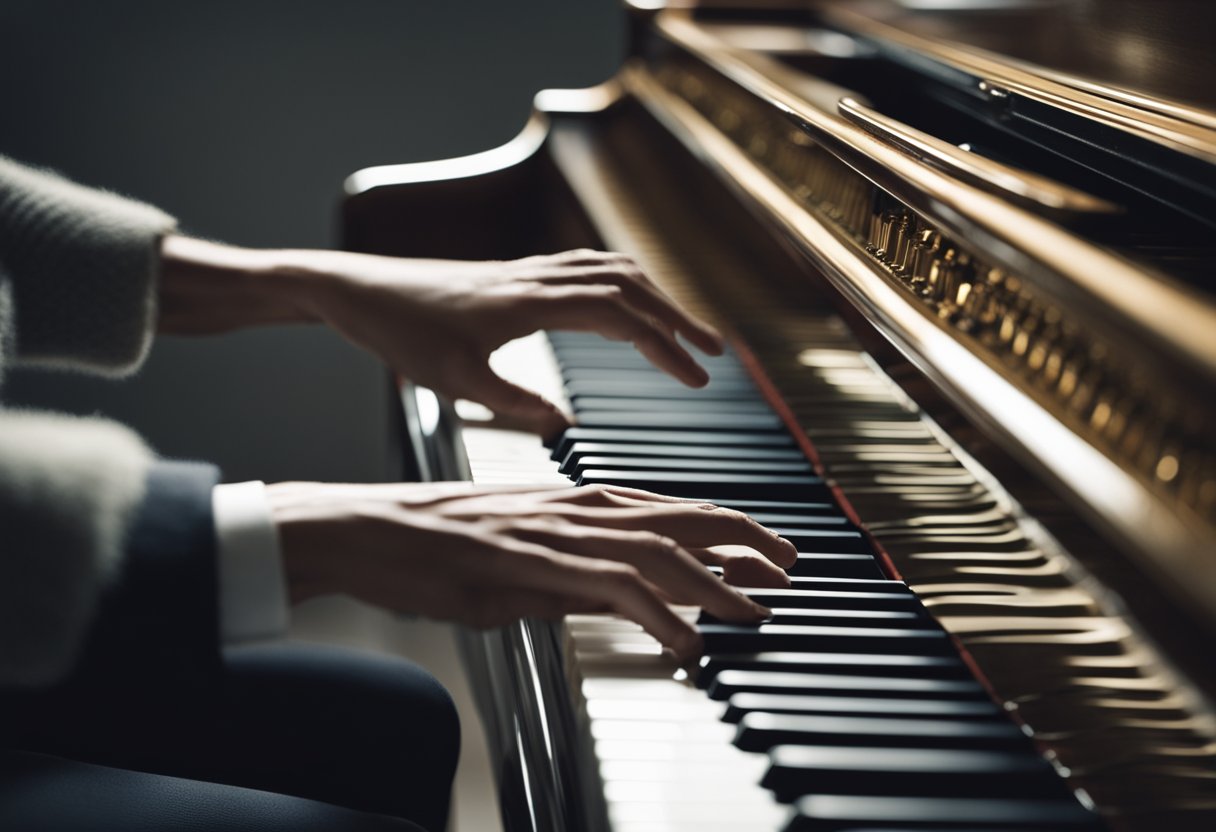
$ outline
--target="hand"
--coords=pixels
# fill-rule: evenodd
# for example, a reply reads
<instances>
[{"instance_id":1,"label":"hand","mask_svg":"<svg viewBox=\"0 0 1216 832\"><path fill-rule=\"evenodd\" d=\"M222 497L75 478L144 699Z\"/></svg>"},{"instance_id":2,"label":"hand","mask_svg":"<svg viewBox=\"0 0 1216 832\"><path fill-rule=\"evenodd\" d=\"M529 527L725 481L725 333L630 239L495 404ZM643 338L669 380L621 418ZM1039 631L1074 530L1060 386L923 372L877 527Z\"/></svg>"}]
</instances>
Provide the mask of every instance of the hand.
<instances>
[{"instance_id":1,"label":"hand","mask_svg":"<svg viewBox=\"0 0 1216 832\"><path fill-rule=\"evenodd\" d=\"M419 260L320 250L262 250L246 249L170 234L162 241L157 322L160 332L194 335L229 331L259 324L323 321L383 359L399 374L451 397L477 401L513 423L547 436L558 432L568 424L564 414L540 396L501 379L488 366L489 353L508 341L543 328L594 331L612 339L632 341L654 364L693 387L705 384L709 377L676 338L677 333L708 354L722 353L722 338L715 330L683 311L657 289L632 260L624 255L583 250L502 262Z\"/></svg>"},{"instance_id":2,"label":"hand","mask_svg":"<svg viewBox=\"0 0 1216 832\"><path fill-rule=\"evenodd\" d=\"M669 608L670 603L698 605L717 617L733 621L758 621L770 614L708 571L704 564L722 565L727 580L755 586L789 586L781 566L793 565L797 556L793 545L738 512L698 502L607 486L489 489L466 483L365 485L285 483L268 486L272 510L281 538L287 579L293 601L340 591L385 608L485 628L527 617L555 618L576 611L613 611L635 621L684 661L700 653L701 640L695 628ZM721 543L750 547L746 554L708 549Z\"/></svg>"},{"instance_id":3,"label":"hand","mask_svg":"<svg viewBox=\"0 0 1216 832\"><path fill-rule=\"evenodd\" d=\"M539 395L499 378L487 364L491 352L506 342L541 329L591 330L612 339L631 341L654 364L690 386L704 386L709 376L675 337L681 334L701 350L717 355L724 349L719 333L683 311L658 289L628 256L581 250L504 262L426 261L333 252L318 256L312 267L330 276L314 285L314 313L348 338L383 358L397 373L450 397L473 400L515 423L548 437L568 425L559 409Z\"/></svg>"}]
</instances>

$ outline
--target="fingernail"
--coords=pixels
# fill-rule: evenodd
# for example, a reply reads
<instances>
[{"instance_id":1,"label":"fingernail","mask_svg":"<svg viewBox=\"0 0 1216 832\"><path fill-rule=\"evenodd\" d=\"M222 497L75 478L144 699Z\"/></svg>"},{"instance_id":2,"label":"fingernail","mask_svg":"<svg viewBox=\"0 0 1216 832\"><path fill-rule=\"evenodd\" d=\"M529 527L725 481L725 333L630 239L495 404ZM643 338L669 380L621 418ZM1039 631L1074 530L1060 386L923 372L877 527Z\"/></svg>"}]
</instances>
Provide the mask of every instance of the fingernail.
<instances>
[{"instance_id":1,"label":"fingernail","mask_svg":"<svg viewBox=\"0 0 1216 832\"><path fill-rule=\"evenodd\" d=\"M753 609L756 615L762 620L772 618L773 612L771 609L759 604L752 602Z\"/></svg>"}]
</instances>

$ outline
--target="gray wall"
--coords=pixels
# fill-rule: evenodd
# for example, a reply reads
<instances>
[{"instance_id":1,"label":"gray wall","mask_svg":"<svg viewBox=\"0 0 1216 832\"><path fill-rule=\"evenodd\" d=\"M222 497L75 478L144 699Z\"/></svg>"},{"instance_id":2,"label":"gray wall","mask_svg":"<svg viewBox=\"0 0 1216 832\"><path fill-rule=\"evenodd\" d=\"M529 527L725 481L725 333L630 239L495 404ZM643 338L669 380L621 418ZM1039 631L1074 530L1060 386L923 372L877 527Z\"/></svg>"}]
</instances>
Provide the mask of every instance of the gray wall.
<instances>
[{"instance_id":1,"label":"gray wall","mask_svg":"<svg viewBox=\"0 0 1216 832\"><path fill-rule=\"evenodd\" d=\"M175 214L188 232L248 246L330 246L336 243L335 208L343 177L363 166L449 157L482 150L507 140L522 126L535 90L592 85L613 73L623 44L623 26L615 0L312 0L173 2L165 0L0 0L0 97L0 153L58 169L75 179L146 199ZM59 373L17 372L6 383L5 402L107 414L133 425L166 455L216 460L229 478L364 480L385 477L390 400L383 372L374 360L321 329L294 327L203 339L161 338L140 375L118 384Z\"/></svg>"}]
</instances>

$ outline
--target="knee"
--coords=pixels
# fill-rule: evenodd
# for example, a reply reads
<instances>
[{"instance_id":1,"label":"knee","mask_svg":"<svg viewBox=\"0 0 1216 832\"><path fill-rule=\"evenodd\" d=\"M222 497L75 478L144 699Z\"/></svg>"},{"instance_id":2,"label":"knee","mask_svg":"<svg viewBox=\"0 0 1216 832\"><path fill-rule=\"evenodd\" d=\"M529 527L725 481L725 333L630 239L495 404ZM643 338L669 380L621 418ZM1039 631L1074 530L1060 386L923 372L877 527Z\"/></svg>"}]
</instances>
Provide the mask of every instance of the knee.
<instances>
[{"instance_id":1,"label":"knee","mask_svg":"<svg viewBox=\"0 0 1216 832\"><path fill-rule=\"evenodd\" d=\"M278 645L229 652L227 659L236 696L247 712L261 713L259 725L281 724L294 735L299 725L308 725L310 736L322 745L345 748L352 752L348 759L386 764L389 769L404 767L436 788L452 780L459 754L462 728L451 695L432 674L410 662L394 657L313 645Z\"/></svg>"},{"instance_id":2,"label":"knee","mask_svg":"<svg viewBox=\"0 0 1216 832\"><path fill-rule=\"evenodd\" d=\"M461 744L462 729L456 705L447 689L430 673L410 664L409 671L412 678L407 683L413 694L409 697L414 711L406 718L399 720L400 730L408 734L403 740L417 744L420 757L430 760L436 769L437 779L444 778L449 784L454 776Z\"/></svg>"}]
</instances>

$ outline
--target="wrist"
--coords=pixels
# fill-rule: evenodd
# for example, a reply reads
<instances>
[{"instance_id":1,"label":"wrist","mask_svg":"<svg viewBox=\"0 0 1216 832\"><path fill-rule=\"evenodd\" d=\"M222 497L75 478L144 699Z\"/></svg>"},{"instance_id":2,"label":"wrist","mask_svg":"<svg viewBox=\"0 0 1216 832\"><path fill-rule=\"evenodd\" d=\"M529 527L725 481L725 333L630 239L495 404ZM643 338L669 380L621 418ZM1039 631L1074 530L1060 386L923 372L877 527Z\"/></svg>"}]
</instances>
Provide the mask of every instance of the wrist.
<instances>
[{"instance_id":1,"label":"wrist","mask_svg":"<svg viewBox=\"0 0 1216 832\"><path fill-rule=\"evenodd\" d=\"M266 494L273 522L279 537L283 567L290 603L295 604L310 598L344 591L334 570L335 553L341 551L341 542L335 533L338 517L334 516L336 500L325 493L326 487L318 483L289 483L267 484Z\"/></svg>"}]
</instances>

